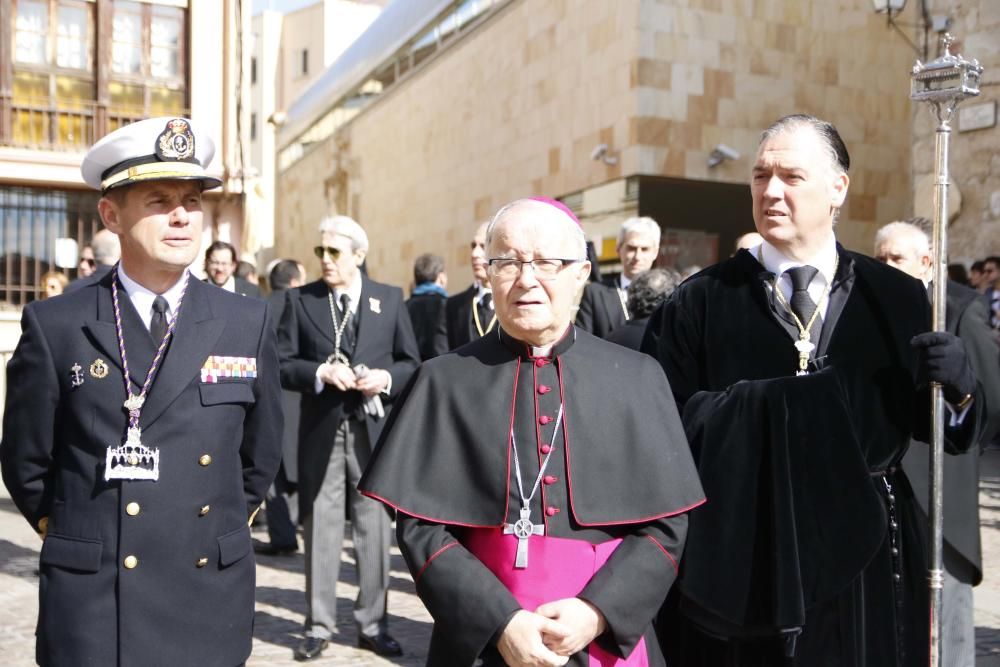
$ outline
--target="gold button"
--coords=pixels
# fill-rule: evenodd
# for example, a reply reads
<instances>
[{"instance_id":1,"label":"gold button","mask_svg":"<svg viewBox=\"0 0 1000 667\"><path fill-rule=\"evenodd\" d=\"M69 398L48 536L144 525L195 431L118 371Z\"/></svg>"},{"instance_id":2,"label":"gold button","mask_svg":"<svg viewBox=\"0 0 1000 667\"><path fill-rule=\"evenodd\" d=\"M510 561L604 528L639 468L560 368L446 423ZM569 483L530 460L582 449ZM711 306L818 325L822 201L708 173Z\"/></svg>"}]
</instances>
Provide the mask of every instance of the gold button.
<instances>
[{"instance_id":1,"label":"gold button","mask_svg":"<svg viewBox=\"0 0 1000 667\"><path fill-rule=\"evenodd\" d=\"M196 567L201 568L207 565L208 561L208 558L204 557L200 557L196 562Z\"/></svg>"},{"instance_id":2,"label":"gold button","mask_svg":"<svg viewBox=\"0 0 1000 667\"><path fill-rule=\"evenodd\" d=\"M205 516L210 510L210 505L205 505L201 507L199 512L199 516Z\"/></svg>"},{"instance_id":3,"label":"gold button","mask_svg":"<svg viewBox=\"0 0 1000 667\"><path fill-rule=\"evenodd\" d=\"M125 558L123 563L126 569L134 569L138 564L138 558L133 555L129 555Z\"/></svg>"},{"instance_id":4,"label":"gold button","mask_svg":"<svg viewBox=\"0 0 1000 667\"><path fill-rule=\"evenodd\" d=\"M199 464L202 466L206 466L210 465L212 461L212 457L207 454L203 454L199 459Z\"/></svg>"},{"instance_id":5,"label":"gold button","mask_svg":"<svg viewBox=\"0 0 1000 667\"><path fill-rule=\"evenodd\" d=\"M136 516L140 513L141 507L137 502L129 502L126 507L126 513L130 516Z\"/></svg>"}]
</instances>

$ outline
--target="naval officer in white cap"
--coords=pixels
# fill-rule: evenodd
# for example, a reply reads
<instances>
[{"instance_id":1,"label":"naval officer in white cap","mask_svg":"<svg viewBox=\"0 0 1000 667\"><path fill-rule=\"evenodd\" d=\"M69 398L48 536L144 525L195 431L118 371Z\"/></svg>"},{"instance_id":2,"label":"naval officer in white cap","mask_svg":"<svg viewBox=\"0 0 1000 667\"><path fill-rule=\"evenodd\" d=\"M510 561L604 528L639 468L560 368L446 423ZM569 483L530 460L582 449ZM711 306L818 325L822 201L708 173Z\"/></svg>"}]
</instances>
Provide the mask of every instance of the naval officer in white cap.
<instances>
[{"instance_id":1,"label":"naval officer in white cap","mask_svg":"<svg viewBox=\"0 0 1000 667\"><path fill-rule=\"evenodd\" d=\"M254 609L254 564L248 521L256 511L279 465L282 426L277 359L272 328L266 325L266 304L216 289L192 277L187 268L199 255L202 233L202 192L221 183L205 171L214 153L213 141L185 118L155 118L128 125L101 139L87 154L81 168L85 182L103 193L98 205L103 224L121 239L121 260L105 278L61 297L29 304L22 315L22 336L10 362L0 457L4 482L19 510L44 540L40 557L40 597L36 657L40 666L82 665L235 667L250 655Z\"/></svg>"}]
</instances>

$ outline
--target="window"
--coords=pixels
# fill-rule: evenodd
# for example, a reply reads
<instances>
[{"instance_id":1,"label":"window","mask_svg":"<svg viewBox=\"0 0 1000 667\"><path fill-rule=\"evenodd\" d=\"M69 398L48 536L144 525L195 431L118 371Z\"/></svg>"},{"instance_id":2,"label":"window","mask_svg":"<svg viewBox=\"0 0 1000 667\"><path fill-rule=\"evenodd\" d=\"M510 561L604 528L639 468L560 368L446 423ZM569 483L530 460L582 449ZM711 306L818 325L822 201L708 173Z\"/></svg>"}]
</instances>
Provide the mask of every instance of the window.
<instances>
[{"instance_id":1,"label":"window","mask_svg":"<svg viewBox=\"0 0 1000 667\"><path fill-rule=\"evenodd\" d=\"M257 137L257 125L258 115L256 112L252 112L250 116L250 129L249 127L250 139L252 141L256 141Z\"/></svg>"},{"instance_id":2,"label":"window","mask_svg":"<svg viewBox=\"0 0 1000 667\"><path fill-rule=\"evenodd\" d=\"M96 99L94 85L94 4L80 0L20 0L14 4L12 77L13 81L10 116L13 144L31 147L45 147L55 144L79 147L91 143L93 127L93 109Z\"/></svg>"},{"instance_id":3,"label":"window","mask_svg":"<svg viewBox=\"0 0 1000 667\"><path fill-rule=\"evenodd\" d=\"M304 77L308 75L309 71L309 54L308 49L301 49L298 55L297 64L298 69L296 72L296 77Z\"/></svg>"},{"instance_id":4,"label":"window","mask_svg":"<svg viewBox=\"0 0 1000 667\"><path fill-rule=\"evenodd\" d=\"M251 85L255 85L257 82L257 60L256 56L252 56L250 64L250 81Z\"/></svg>"},{"instance_id":5,"label":"window","mask_svg":"<svg viewBox=\"0 0 1000 667\"><path fill-rule=\"evenodd\" d=\"M0 186L0 300L13 305L23 305L39 297L39 280L45 272L58 269L54 263L55 241L61 237L74 238L82 248L101 227L96 205L100 195L94 192L77 192ZM68 277L74 278L73 272L67 271Z\"/></svg>"},{"instance_id":6,"label":"window","mask_svg":"<svg viewBox=\"0 0 1000 667\"><path fill-rule=\"evenodd\" d=\"M10 73L11 91L10 104L0 104L0 144L36 149L80 151L119 126L143 117L187 114L187 10L174 5L132 0L0 0L11 12L11 22L0 26L0 43L11 40L11 49L0 49L0 70ZM95 28L107 25L108 33L98 43ZM108 73L98 87L97 71Z\"/></svg>"},{"instance_id":7,"label":"window","mask_svg":"<svg viewBox=\"0 0 1000 667\"><path fill-rule=\"evenodd\" d=\"M185 113L187 97L185 70L185 9L139 2L132 0L116 0L113 4L111 60L111 80L109 84L109 96L111 101L109 131L143 117L165 115L181 115Z\"/></svg>"}]
</instances>

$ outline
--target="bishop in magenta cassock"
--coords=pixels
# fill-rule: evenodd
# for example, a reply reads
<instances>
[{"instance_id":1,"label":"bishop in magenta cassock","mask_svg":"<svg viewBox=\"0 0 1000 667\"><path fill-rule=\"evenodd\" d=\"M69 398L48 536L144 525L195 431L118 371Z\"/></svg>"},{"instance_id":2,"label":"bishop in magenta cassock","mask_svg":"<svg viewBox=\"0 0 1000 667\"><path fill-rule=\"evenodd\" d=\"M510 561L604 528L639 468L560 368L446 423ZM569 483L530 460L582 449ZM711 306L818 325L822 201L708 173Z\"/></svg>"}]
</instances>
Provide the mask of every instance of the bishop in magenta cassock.
<instances>
[{"instance_id":1,"label":"bishop in magenta cassock","mask_svg":"<svg viewBox=\"0 0 1000 667\"><path fill-rule=\"evenodd\" d=\"M359 488L397 510L397 537L421 598L436 621L427 664L482 665L664 665L651 623L675 579L686 535L687 512L705 501L664 373L652 359L572 327L572 300L589 275L583 233L574 215L557 201L525 198L503 207L493 218L487 234L490 279L500 328L494 333L422 365L400 398Z\"/></svg>"}]
</instances>

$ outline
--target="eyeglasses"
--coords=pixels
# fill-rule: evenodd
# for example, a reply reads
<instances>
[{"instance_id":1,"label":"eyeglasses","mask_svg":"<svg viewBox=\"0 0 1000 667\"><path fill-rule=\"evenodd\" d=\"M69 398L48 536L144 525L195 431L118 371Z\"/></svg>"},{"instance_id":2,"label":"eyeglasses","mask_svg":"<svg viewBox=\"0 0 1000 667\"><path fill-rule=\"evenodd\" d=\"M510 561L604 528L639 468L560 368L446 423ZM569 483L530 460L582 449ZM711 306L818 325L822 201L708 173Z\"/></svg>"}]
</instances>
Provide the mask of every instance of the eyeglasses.
<instances>
[{"instance_id":1,"label":"eyeglasses","mask_svg":"<svg viewBox=\"0 0 1000 667\"><path fill-rule=\"evenodd\" d=\"M339 248L323 246L316 246L314 249L314 254L321 260L328 256L334 261L338 260L342 252Z\"/></svg>"},{"instance_id":2,"label":"eyeglasses","mask_svg":"<svg viewBox=\"0 0 1000 667\"><path fill-rule=\"evenodd\" d=\"M522 260L506 258L493 258L488 260L489 267L496 276L503 278L513 278L519 275L523 270L524 265L531 265L534 276L539 280L553 280L565 266L583 261L576 259L561 259L545 258L529 260Z\"/></svg>"}]
</instances>

